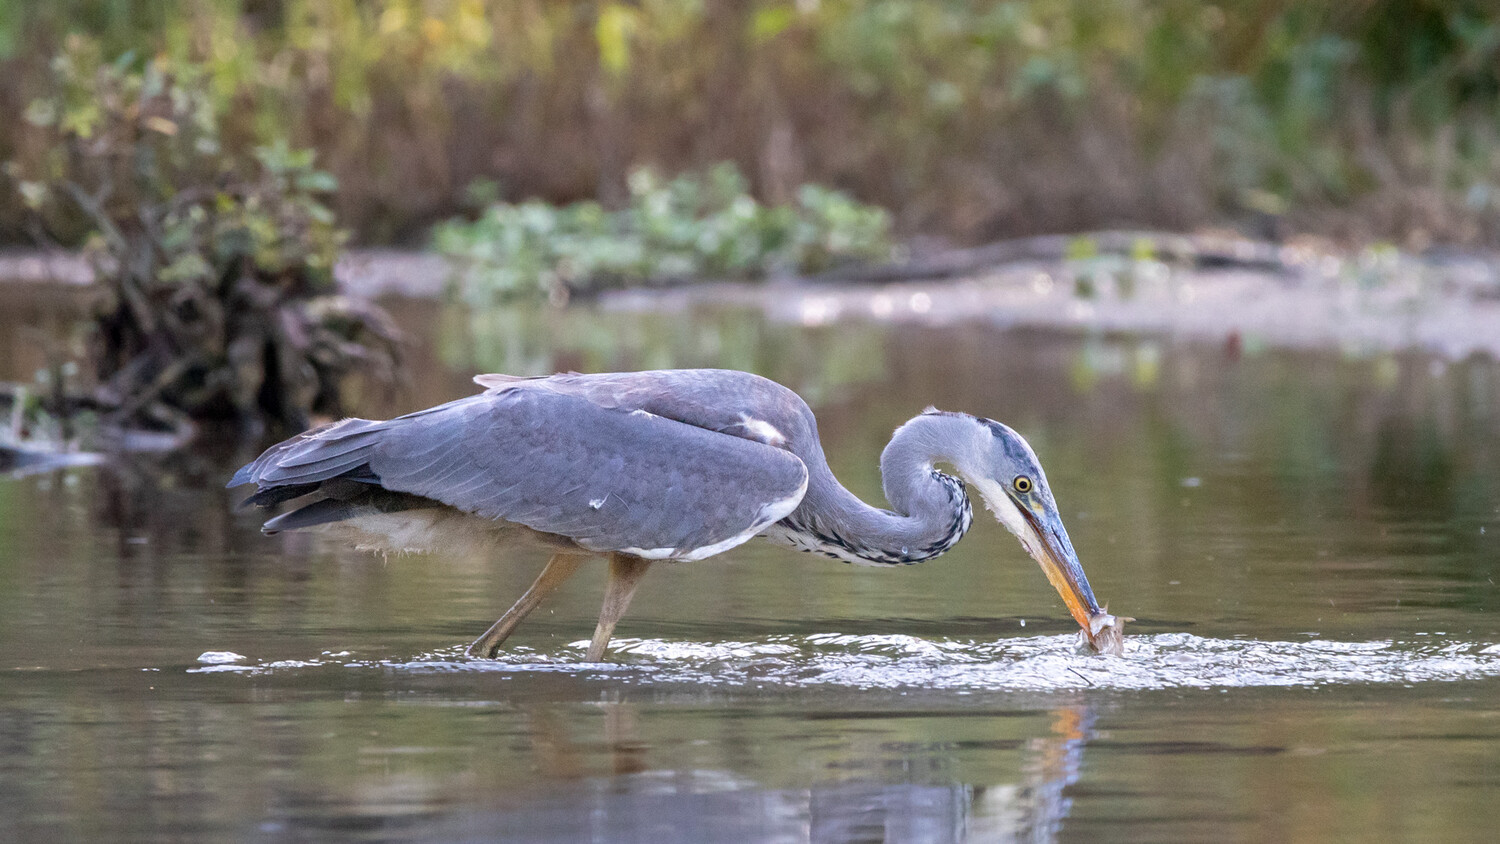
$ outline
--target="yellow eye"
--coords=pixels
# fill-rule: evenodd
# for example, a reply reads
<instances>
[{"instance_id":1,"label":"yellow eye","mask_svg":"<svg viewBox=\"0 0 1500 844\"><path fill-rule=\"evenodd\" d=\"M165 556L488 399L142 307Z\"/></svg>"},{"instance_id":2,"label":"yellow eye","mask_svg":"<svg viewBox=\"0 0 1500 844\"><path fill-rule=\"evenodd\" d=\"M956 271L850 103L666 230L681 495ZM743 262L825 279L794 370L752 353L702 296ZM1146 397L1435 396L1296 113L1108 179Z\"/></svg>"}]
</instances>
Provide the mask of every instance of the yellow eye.
<instances>
[{"instance_id":1,"label":"yellow eye","mask_svg":"<svg viewBox=\"0 0 1500 844\"><path fill-rule=\"evenodd\" d=\"M1031 492L1033 488L1033 483L1031 479L1023 475L1015 478L1013 482L1014 489L1019 493L1025 494Z\"/></svg>"}]
</instances>

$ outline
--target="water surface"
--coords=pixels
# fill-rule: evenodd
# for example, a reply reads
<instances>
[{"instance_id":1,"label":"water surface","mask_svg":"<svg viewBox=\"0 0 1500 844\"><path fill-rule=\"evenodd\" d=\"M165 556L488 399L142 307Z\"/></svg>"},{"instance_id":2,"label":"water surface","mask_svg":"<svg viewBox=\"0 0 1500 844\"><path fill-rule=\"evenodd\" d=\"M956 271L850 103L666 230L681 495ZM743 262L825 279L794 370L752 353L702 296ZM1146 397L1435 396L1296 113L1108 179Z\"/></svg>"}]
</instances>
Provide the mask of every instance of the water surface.
<instances>
[{"instance_id":1,"label":"water surface","mask_svg":"<svg viewBox=\"0 0 1500 844\"><path fill-rule=\"evenodd\" d=\"M0 823L22 837L576 841L1489 840L1500 809L1500 629L1494 580L1500 559L1500 369L1492 360L1263 352L1141 338L851 323L812 329L730 310L658 315L597 312L476 317L414 301L397 306L408 329L441 342L415 353L416 374L405 394L364 397L370 416L412 409L467 393L472 372L717 365L754 369L799 389L814 405L834 470L866 500L879 500L878 453L892 429L928 404L999 418L1029 437L1042 459L1096 593L1134 621L1124 658L1079 654L1071 620L1039 571L1000 526L984 521L948 556L894 571L854 568L755 543L707 562L653 568L622 625L612 665L579 665L603 586L602 566L590 566L524 625L499 660L469 660L461 651L527 584L543 561L523 554L477 559L367 556L295 535L264 537L222 482L258 445L221 441L197 451L0 479ZM6 365L33 366L25 346L11 346Z\"/></svg>"}]
</instances>

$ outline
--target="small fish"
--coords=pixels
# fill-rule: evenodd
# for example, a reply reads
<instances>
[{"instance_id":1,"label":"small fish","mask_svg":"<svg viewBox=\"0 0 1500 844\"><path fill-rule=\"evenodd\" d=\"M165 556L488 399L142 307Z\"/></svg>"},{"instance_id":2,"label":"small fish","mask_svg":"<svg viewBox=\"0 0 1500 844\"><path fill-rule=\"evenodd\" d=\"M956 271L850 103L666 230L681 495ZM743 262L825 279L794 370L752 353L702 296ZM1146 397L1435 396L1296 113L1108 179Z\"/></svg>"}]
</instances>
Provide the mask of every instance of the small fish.
<instances>
[{"instance_id":1,"label":"small fish","mask_svg":"<svg viewBox=\"0 0 1500 844\"><path fill-rule=\"evenodd\" d=\"M1085 645L1095 653L1119 656L1124 654L1124 635L1123 630L1125 623L1136 619L1128 617L1119 617L1109 614L1106 610L1090 615L1088 627L1080 630L1080 645Z\"/></svg>"}]
</instances>

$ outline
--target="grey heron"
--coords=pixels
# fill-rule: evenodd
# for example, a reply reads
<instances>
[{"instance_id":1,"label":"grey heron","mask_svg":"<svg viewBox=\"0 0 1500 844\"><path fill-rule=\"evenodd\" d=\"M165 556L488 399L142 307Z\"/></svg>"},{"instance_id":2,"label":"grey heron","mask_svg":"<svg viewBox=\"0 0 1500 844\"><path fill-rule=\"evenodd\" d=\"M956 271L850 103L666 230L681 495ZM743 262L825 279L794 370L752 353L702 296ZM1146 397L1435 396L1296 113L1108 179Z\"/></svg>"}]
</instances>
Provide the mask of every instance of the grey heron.
<instances>
[{"instance_id":1,"label":"grey heron","mask_svg":"<svg viewBox=\"0 0 1500 844\"><path fill-rule=\"evenodd\" d=\"M838 482L824 457L813 412L794 391L764 377L732 370L666 370L525 378L500 375L476 376L485 392L385 421L350 418L313 429L271 447L236 473L228 485L257 484L246 505L270 506L305 498L300 507L266 521L264 533L315 527L373 550L412 552L494 545L523 537L549 547L552 556L531 587L469 650L475 656L493 657L518 624L590 556L608 556L609 576L603 605L586 659L601 661L612 633L653 561L695 561L729 550L757 536L834 559L878 566L914 564L935 558L954 546L971 526L972 512L964 480L1042 568L1095 650L1120 653L1123 622L1100 608L1068 537L1040 463L1025 439L995 420L929 408L897 429L880 459L887 510L865 504ZM951 465L963 481L935 467Z\"/></svg>"}]
</instances>

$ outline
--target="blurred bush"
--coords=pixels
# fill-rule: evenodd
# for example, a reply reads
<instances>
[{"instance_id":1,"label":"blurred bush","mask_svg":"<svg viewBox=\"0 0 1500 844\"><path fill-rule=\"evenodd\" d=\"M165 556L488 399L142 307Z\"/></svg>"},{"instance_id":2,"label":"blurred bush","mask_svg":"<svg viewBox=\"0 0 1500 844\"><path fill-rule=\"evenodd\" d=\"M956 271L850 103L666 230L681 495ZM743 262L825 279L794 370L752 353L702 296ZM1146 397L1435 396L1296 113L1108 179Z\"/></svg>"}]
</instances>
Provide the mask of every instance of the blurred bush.
<instances>
[{"instance_id":1,"label":"blurred bush","mask_svg":"<svg viewBox=\"0 0 1500 844\"><path fill-rule=\"evenodd\" d=\"M228 418L300 429L315 415L341 415L345 380L357 373L383 383L395 377L397 332L380 310L336 295L331 270L345 238L322 199L337 186L332 176L314 167L314 154L279 141L238 153L225 147L204 71L159 58L140 63L131 53L107 64L99 59L97 43L71 38L66 49L52 61L52 95L31 102L24 114L48 142L43 155L7 166L25 203L43 219L77 220L89 234L85 244L103 289L94 309L93 361L100 399L119 423L172 423L179 413L194 418Z\"/></svg>"},{"instance_id":2,"label":"blurred bush","mask_svg":"<svg viewBox=\"0 0 1500 844\"><path fill-rule=\"evenodd\" d=\"M311 149L340 182L336 208L366 241L411 239L461 206L466 185L489 178L502 198L625 203L628 173L645 164L672 173L734 160L765 201L787 203L804 181L829 184L894 210L898 230L943 232L966 239L1121 225L1193 226L1229 220L1369 237L1475 240L1500 233L1500 14L1490 0L982 0L973 3L912 0L589 0L582 2L447 0L0 0L0 47L10 84L0 97L17 114L45 83L45 64L69 32L95 39L106 57L130 49L201 65L230 145L263 143L278 135ZM23 124L0 125L0 156L28 159L43 152ZM14 236L17 208L0 208Z\"/></svg>"},{"instance_id":3,"label":"blurred bush","mask_svg":"<svg viewBox=\"0 0 1500 844\"><path fill-rule=\"evenodd\" d=\"M593 200L560 207L538 201L490 206L475 222L457 221L439 225L434 232L434 246L458 262L460 292L469 303L484 304L506 297L544 295L558 302L573 293L617 286L710 278L744 278L821 271L841 262L865 260L882 261L890 258L889 217L883 209L858 204L841 193L813 185L802 186L794 203L765 207L748 193L748 182L733 164L723 163L703 173L686 173L665 182L649 169L638 169L629 176L627 206L612 213Z\"/></svg>"}]
</instances>

